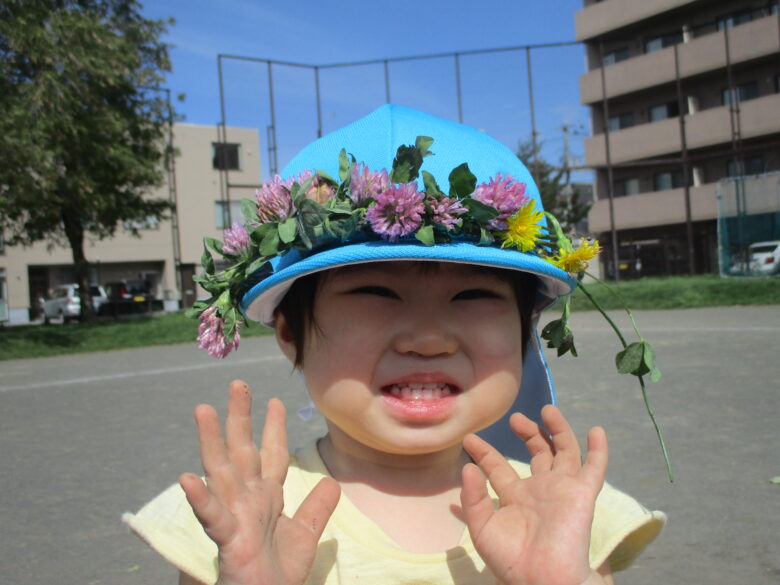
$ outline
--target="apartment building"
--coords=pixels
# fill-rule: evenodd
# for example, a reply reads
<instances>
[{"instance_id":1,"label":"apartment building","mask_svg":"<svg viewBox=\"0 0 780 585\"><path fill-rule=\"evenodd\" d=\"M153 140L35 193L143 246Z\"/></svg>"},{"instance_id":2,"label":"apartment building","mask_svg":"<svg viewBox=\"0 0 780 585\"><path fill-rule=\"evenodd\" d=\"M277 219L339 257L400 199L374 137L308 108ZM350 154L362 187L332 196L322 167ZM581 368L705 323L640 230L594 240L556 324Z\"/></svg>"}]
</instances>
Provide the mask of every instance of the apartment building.
<instances>
[{"instance_id":1,"label":"apartment building","mask_svg":"<svg viewBox=\"0 0 780 585\"><path fill-rule=\"evenodd\" d=\"M717 201L719 181L728 177L765 174L780 170L780 20L777 0L584 0L584 7L576 13L576 38L585 44L587 72L580 78L581 102L591 108L592 135L585 142L586 164L596 172L596 199L589 215L590 231L598 234L605 249L602 262L607 276L615 275L615 265L621 277L718 272ZM780 227L774 219L757 237L780 240ZM776 189L777 177L769 175L767 189Z\"/></svg>"},{"instance_id":2,"label":"apartment building","mask_svg":"<svg viewBox=\"0 0 780 585\"><path fill-rule=\"evenodd\" d=\"M179 123L173 128L173 141L178 153L164 183L149 195L172 200L177 207L174 215L161 221L150 220L137 225L141 237L134 237L125 226L119 226L114 238L102 240L91 240L88 235L84 250L91 265L91 282L103 285L111 282L142 279L150 282L154 296L162 300L167 311L190 306L200 294L192 280L199 268L203 236L222 238L222 231L234 220L240 219L240 198L253 197L255 187L260 181L259 137L256 130L227 127L223 132L217 127ZM58 284L73 283L75 278L70 247L49 247L45 242L29 247L0 247L0 320L16 324L26 323L39 317L39 300Z\"/></svg>"}]
</instances>

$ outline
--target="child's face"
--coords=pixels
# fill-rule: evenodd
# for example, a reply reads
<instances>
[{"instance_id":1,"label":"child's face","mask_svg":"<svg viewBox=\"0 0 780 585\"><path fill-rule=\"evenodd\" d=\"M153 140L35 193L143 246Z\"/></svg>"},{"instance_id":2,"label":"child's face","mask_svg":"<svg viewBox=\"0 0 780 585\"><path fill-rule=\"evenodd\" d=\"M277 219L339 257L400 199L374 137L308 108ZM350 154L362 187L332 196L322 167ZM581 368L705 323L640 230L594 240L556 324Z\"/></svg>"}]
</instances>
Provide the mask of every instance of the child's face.
<instances>
[{"instance_id":1,"label":"child's face","mask_svg":"<svg viewBox=\"0 0 780 585\"><path fill-rule=\"evenodd\" d=\"M514 402L523 372L520 316L512 285L483 268L443 262L433 266L414 262L380 262L331 271L322 279L314 304L314 320L318 327L308 334L304 351L304 372L310 396L328 421L329 430L343 439L383 453L406 454L434 453L459 444L466 434L482 429L499 419ZM277 322L278 339L287 356L295 356L290 341L285 341L283 318Z\"/></svg>"}]
</instances>

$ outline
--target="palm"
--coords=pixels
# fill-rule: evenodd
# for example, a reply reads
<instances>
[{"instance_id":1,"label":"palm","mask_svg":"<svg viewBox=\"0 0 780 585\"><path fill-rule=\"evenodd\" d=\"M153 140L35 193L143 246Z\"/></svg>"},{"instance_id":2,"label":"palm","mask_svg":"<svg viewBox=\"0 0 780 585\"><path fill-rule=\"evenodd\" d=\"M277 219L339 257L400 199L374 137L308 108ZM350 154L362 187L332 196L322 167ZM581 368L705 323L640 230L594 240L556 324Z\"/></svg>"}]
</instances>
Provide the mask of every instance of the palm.
<instances>
[{"instance_id":1,"label":"palm","mask_svg":"<svg viewBox=\"0 0 780 585\"><path fill-rule=\"evenodd\" d=\"M338 500L339 494L338 484L332 480L323 480L304 501L292 518L283 515L283 485L289 461L286 436L284 406L277 400L270 401L260 450L256 448L252 439L251 410L251 396L245 384L235 381L231 386L231 393L226 424L226 441L222 439L216 412L209 406L199 406L196 410L203 465L207 476L206 485L194 474L184 474L180 482L195 513L207 533L219 548L219 584L275 584L298 585L305 580L314 558L319 537Z\"/></svg>"},{"instance_id":2,"label":"palm","mask_svg":"<svg viewBox=\"0 0 780 585\"><path fill-rule=\"evenodd\" d=\"M506 584L523 584L578 585L586 580L591 572L588 561L589 539L596 497L601 487L606 467L606 443L602 430L592 431L588 460L583 467L580 463L580 452L573 434L557 409L545 409L545 421L553 437L549 441L536 424L521 415L512 418L513 428L526 443L532 455L531 477L521 478L497 451L476 436L467 438L465 445L475 462L488 478L499 497L499 506L496 510L485 488L483 474L472 464L465 469L462 499L464 513L475 547L499 580Z\"/></svg>"}]
</instances>

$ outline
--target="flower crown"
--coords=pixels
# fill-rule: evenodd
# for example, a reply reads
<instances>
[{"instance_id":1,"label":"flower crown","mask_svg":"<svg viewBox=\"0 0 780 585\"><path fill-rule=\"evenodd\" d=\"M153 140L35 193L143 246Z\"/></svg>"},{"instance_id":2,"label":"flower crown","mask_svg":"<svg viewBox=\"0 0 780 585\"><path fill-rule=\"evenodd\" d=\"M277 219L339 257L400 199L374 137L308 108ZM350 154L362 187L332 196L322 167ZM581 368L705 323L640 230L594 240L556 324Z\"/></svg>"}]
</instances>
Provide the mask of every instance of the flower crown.
<instances>
[{"instance_id":1,"label":"flower crown","mask_svg":"<svg viewBox=\"0 0 780 585\"><path fill-rule=\"evenodd\" d=\"M321 170L301 172L296 178L282 180L278 175L256 190L256 200L242 199L241 206L244 223L236 222L224 232L224 242L205 237L202 260L203 273L194 279L212 296L206 301L196 302L190 314L200 317L199 346L213 356L223 358L239 345L241 326L247 322L238 307L249 283L255 283L267 262L293 249L308 251L345 243L373 240L397 241L412 238L427 246L464 240L485 246L497 246L534 254L569 273L580 273L600 250L597 242L582 238L577 248L551 214L536 210L535 201L526 195L526 184L500 173L480 185L465 162L449 173L449 189L446 195L429 172L420 171L424 158L431 155L432 137L418 136L414 146L400 146L392 163L392 172L371 170L341 149L339 156L339 182ZM227 268L217 271L211 250L221 255ZM416 180L421 173L424 188L421 192Z\"/></svg>"},{"instance_id":2,"label":"flower crown","mask_svg":"<svg viewBox=\"0 0 780 585\"><path fill-rule=\"evenodd\" d=\"M658 436L670 481L673 477L666 448L648 401L643 376L648 375L653 382L662 376L654 362L655 351L639 332L630 311L626 310L639 341L629 343L581 282L588 264L600 251L598 242L582 238L576 244L562 229L553 214L537 210L535 201L526 195L526 184L500 173L480 185L465 162L449 172L449 189L445 195L431 173L419 171L434 139L419 135L414 145L399 146L390 172L372 170L342 149L339 155L338 182L322 170L304 171L294 178L283 181L278 175L257 189L255 200L243 199L240 206L245 223L235 222L224 233L224 242L206 237L201 262L204 272L194 278L210 295L209 300L196 302L186 314L200 319L198 345L214 357L224 358L240 344L240 328L248 323L239 307L243 296L251 286L269 275L268 262L293 250L309 252L334 246L373 240L397 241L412 238L427 246L465 240L481 246L496 246L534 255L577 277L580 289L615 331L624 349L615 356L618 372L637 376L646 407ZM568 352L577 355L569 323L570 296L562 299L562 316L546 325L540 335L560 356ZM211 251L222 256L219 272ZM417 180L421 173L423 188L420 192Z\"/></svg>"}]
</instances>

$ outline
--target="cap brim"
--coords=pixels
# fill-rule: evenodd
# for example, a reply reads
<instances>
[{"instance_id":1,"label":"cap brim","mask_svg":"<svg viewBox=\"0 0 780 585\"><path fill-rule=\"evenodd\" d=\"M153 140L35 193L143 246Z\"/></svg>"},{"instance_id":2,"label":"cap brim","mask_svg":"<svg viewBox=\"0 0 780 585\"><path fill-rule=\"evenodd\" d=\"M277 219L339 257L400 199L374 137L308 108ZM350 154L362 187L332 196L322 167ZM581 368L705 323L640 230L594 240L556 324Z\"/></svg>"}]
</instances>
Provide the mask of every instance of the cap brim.
<instances>
[{"instance_id":1,"label":"cap brim","mask_svg":"<svg viewBox=\"0 0 780 585\"><path fill-rule=\"evenodd\" d=\"M273 313L295 280L306 275L339 267L377 261L431 261L463 263L530 273L538 276L541 284L538 292L544 306L560 296L570 293L576 286L576 280L572 276L539 257L528 253L465 242L456 242L431 246L414 243L392 243L384 241L369 241L346 245L318 252L308 257L294 250L275 260L272 274L252 287L243 297L241 307L246 317L272 327L274 320Z\"/></svg>"}]
</instances>

